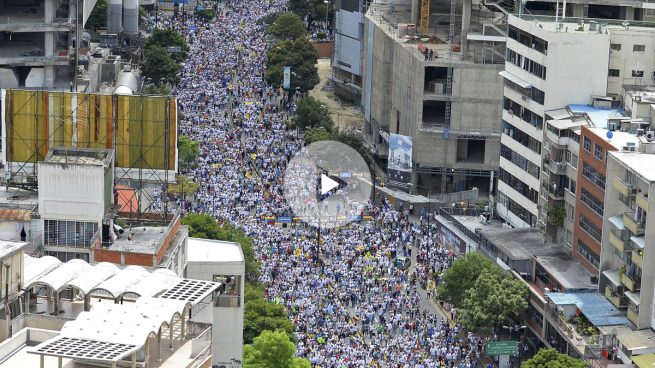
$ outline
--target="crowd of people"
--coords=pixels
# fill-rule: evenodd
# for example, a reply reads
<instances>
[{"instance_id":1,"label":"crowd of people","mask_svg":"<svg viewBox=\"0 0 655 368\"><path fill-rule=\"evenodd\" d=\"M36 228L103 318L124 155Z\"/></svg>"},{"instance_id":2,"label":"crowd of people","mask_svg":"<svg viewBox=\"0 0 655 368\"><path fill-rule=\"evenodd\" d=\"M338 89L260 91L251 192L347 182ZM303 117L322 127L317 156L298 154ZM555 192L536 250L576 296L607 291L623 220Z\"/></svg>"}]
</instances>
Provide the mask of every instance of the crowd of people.
<instances>
[{"instance_id":1,"label":"crowd of people","mask_svg":"<svg viewBox=\"0 0 655 368\"><path fill-rule=\"evenodd\" d=\"M418 221L406 211L397 211L384 199L368 204L365 211L373 219L322 232L318 246L315 228L302 226L285 228L267 223L263 217L288 215L290 210L283 197L284 170L288 161L303 143L286 129L286 120L294 99L280 89L267 85L263 79L266 50L270 47L264 35L264 26L256 21L268 13L285 9L285 0L223 0L217 4L220 16L208 23L191 16L159 20L161 28L170 26L187 36L190 47L189 56L182 67L180 84L174 90L184 116L178 127L181 134L200 142L201 151L197 167L187 174L200 184L199 191L186 207L190 211L209 213L223 221L229 221L242 228L254 240L256 255L261 262L261 278L267 298L284 305L296 327L297 355L308 359L314 367L404 367L421 368L478 366L484 340L466 333L440 313L422 289L434 290L440 276L453 260L453 254L429 237L425 221ZM393 260L396 255L413 256L418 263L409 269L398 268Z\"/></svg>"}]
</instances>

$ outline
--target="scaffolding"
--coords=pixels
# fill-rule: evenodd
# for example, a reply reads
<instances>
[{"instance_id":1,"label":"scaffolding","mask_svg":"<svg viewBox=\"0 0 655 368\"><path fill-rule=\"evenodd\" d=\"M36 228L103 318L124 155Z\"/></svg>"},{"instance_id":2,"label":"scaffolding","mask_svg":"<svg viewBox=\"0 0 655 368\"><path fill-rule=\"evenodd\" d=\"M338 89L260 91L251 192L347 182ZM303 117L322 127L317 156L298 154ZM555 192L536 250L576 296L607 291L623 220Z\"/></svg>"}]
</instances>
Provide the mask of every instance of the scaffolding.
<instances>
[{"instance_id":1,"label":"scaffolding","mask_svg":"<svg viewBox=\"0 0 655 368\"><path fill-rule=\"evenodd\" d=\"M168 190L168 184L174 180L177 169L177 102L173 96L129 96L60 92L17 90L5 90L2 119L3 135L3 160L6 164L3 185L31 190L38 190L37 163L44 160L49 149L53 147L115 149L114 196L118 196L116 185L127 185L132 189L126 201L131 204L135 198L138 205L134 212L137 222L143 219L167 220L169 216L168 201L165 197Z\"/></svg>"}]
</instances>

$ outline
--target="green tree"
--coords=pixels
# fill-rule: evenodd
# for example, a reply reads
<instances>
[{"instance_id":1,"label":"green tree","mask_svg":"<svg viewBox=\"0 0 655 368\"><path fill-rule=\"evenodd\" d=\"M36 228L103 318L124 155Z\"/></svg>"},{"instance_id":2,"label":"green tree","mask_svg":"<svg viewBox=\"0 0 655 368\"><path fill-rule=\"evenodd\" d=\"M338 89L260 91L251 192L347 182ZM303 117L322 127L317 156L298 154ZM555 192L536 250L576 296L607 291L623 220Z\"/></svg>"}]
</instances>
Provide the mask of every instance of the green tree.
<instances>
[{"instance_id":1,"label":"green tree","mask_svg":"<svg viewBox=\"0 0 655 368\"><path fill-rule=\"evenodd\" d=\"M306 38L299 38L293 41L282 41L269 50L267 60L265 75L266 82L274 86L281 86L283 81L283 67L290 66L292 74L290 82L290 89L295 91L297 87L300 92L306 92L310 90L319 82L318 71L316 66L318 58L318 53L312 44Z\"/></svg>"},{"instance_id":2,"label":"green tree","mask_svg":"<svg viewBox=\"0 0 655 368\"><path fill-rule=\"evenodd\" d=\"M179 66L164 48L160 46L150 46L145 49L144 53L145 59L141 67L144 76L151 79L156 86L160 86L167 83L174 84L178 82L179 78Z\"/></svg>"},{"instance_id":3,"label":"green tree","mask_svg":"<svg viewBox=\"0 0 655 368\"><path fill-rule=\"evenodd\" d=\"M511 274L493 269L485 269L477 279L473 287L466 291L466 296L459 311L459 320L467 330L478 331L483 328L492 326L497 321L504 323L516 323L519 319L519 314L528 308L528 288L522 283L514 278Z\"/></svg>"},{"instance_id":4,"label":"green tree","mask_svg":"<svg viewBox=\"0 0 655 368\"><path fill-rule=\"evenodd\" d=\"M325 140L329 140L332 138L332 134L326 130L324 126L315 127L309 128L305 130L304 137L305 144L310 144L316 142Z\"/></svg>"},{"instance_id":5,"label":"green tree","mask_svg":"<svg viewBox=\"0 0 655 368\"><path fill-rule=\"evenodd\" d=\"M191 169L197 166L196 161L200 154L200 147L199 142L190 139L184 136L180 136L178 140L178 151L179 163L182 169L185 170Z\"/></svg>"},{"instance_id":6,"label":"green tree","mask_svg":"<svg viewBox=\"0 0 655 368\"><path fill-rule=\"evenodd\" d=\"M363 136L358 132L351 130L337 130L333 135L332 139L338 141L347 145L356 150L365 161L369 167L372 167L373 160L372 162L371 152L365 144Z\"/></svg>"},{"instance_id":7,"label":"green tree","mask_svg":"<svg viewBox=\"0 0 655 368\"><path fill-rule=\"evenodd\" d=\"M323 127L328 133L332 133L334 129L334 124L330 115L329 110L326 105L322 103L310 96L298 100L297 105L296 116L292 119L290 127L304 129Z\"/></svg>"},{"instance_id":8,"label":"green tree","mask_svg":"<svg viewBox=\"0 0 655 368\"><path fill-rule=\"evenodd\" d=\"M586 368L589 366L583 360L577 359L567 355L558 353L555 349L540 349L533 357L521 363L521 368Z\"/></svg>"},{"instance_id":9,"label":"green tree","mask_svg":"<svg viewBox=\"0 0 655 368\"><path fill-rule=\"evenodd\" d=\"M260 18L256 21L256 24L261 25L265 25L267 26L272 24L280 14L282 14L285 12L277 11L275 12L269 13L266 15Z\"/></svg>"},{"instance_id":10,"label":"green tree","mask_svg":"<svg viewBox=\"0 0 655 368\"><path fill-rule=\"evenodd\" d=\"M293 324L289 319L288 314L281 305L265 300L261 287L249 283L246 287L244 310L244 328L243 332L244 344L249 344L253 342L255 338L265 331L282 331L286 333L290 339L293 339L294 328Z\"/></svg>"},{"instance_id":11,"label":"green tree","mask_svg":"<svg viewBox=\"0 0 655 368\"><path fill-rule=\"evenodd\" d=\"M211 9L206 9L202 10L196 10L196 16L200 19L206 21L210 21L214 19L215 17L215 11Z\"/></svg>"},{"instance_id":12,"label":"green tree","mask_svg":"<svg viewBox=\"0 0 655 368\"><path fill-rule=\"evenodd\" d=\"M175 194L179 197L185 196L190 197L194 195L199 189L200 185L196 182L182 175L176 175L176 183L168 186L168 192Z\"/></svg>"},{"instance_id":13,"label":"green tree","mask_svg":"<svg viewBox=\"0 0 655 368\"><path fill-rule=\"evenodd\" d=\"M156 29L147 41L145 45L146 49L153 46L158 46L165 49L171 46L179 46L182 52L176 53L171 53L171 58L178 63L183 61L188 57L189 47L184 37L172 28L167 28L165 29Z\"/></svg>"},{"instance_id":14,"label":"green tree","mask_svg":"<svg viewBox=\"0 0 655 368\"><path fill-rule=\"evenodd\" d=\"M93 29L105 29L107 25L107 6L108 8L107 0L97 0L96 4L88 18L86 24L86 28Z\"/></svg>"},{"instance_id":15,"label":"green tree","mask_svg":"<svg viewBox=\"0 0 655 368\"><path fill-rule=\"evenodd\" d=\"M296 14L288 12L279 14L275 19L274 22L269 25L266 30L267 34L275 38L283 40L293 40L297 38L305 36L308 33L301 18Z\"/></svg>"},{"instance_id":16,"label":"green tree","mask_svg":"<svg viewBox=\"0 0 655 368\"><path fill-rule=\"evenodd\" d=\"M485 270L490 270L494 267L490 260L478 253L468 253L463 257L455 260L450 268L446 270L443 276L443 281L439 287L439 295L442 300L452 304L456 307L460 307L464 299L466 290L472 288L480 275Z\"/></svg>"},{"instance_id":17,"label":"green tree","mask_svg":"<svg viewBox=\"0 0 655 368\"><path fill-rule=\"evenodd\" d=\"M290 11L296 14L303 20L306 16L309 24L310 24L316 21L325 21L326 13L328 11L330 11L332 17L333 9L329 9L327 5L321 0L289 0L287 4L289 11Z\"/></svg>"},{"instance_id":18,"label":"green tree","mask_svg":"<svg viewBox=\"0 0 655 368\"><path fill-rule=\"evenodd\" d=\"M197 238L212 239L214 240L219 238L221 231L220 227L217 222L212 216L205 214L191 213L182 218L182 224L189 226L189 236Z\"/></svg>"},{"instance_id":19,"label":"green tree","mask_svg":"<svg viewBox=\"0 0 655 368\"><path fill-rule=\"evenodd\" d=\"M254 339L253 343L244 347L244 368L310 368L311 366L309 361L305 359L295 357L296 348L294 344L286 333L282 331L264 331L262 334Z\"/></svg>"},{"instance_id":20,"label":"green tree","mask_svg":"<svg viewBox=\"0 0 655 368\"><path fill-rule=\"evenodd\" d=\"M143 92L144 95L170 95L171 93L171 88L165 85L156 86L158 85L149 84L144 87Z\"/></svg>"}]
</instances>

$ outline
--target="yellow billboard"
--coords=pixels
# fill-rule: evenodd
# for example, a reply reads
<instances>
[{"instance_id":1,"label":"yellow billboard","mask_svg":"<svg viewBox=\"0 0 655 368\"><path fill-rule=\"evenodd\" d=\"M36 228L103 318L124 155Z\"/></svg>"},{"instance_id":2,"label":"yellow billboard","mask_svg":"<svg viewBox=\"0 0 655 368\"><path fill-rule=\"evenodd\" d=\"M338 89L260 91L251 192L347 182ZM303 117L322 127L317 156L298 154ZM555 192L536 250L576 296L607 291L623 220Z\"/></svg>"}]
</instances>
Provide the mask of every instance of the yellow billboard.
<instances>
[{"instance_id":1,"label":"yellow billboard","mask_svg":"<svg viewBox=\"0 0 655 368\"><path fill-rule=\"evenodd\" d=\"M158 170L177 170L176 154L177 148L177 105L175 97L167 96L135 96L24 90L2 90L2 98L3 158L5 162L20 162L35 163L43 160L51 147L114 148L116 153L116 166L122 168L140 168Z\"/></svg>"}]
</instances>

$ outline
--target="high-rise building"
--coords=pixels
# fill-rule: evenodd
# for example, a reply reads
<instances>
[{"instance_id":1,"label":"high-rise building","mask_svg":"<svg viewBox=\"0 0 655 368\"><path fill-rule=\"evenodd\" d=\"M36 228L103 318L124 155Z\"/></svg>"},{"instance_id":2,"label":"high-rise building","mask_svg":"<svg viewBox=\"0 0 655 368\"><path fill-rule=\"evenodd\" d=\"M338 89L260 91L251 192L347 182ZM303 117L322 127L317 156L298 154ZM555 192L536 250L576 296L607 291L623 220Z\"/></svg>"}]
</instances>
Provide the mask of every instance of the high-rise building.
<instances>
[{"instance_id":1,"label":"high-rise building","mask_svg":"<svg viewBox=\"0 0 655 368\"><path fill-rule=\"evenodd\" d=\"M501 158L499 176L497 206L498 215L515 227L535 226L539 224L540 212L545 213L546 208L539 201L540 192L544 190L544 181L549 191L556 184L556 190L564 189L562 183L552 183L533 169L541 165L544 136L544 121L556 119L561 107L573 104L589 105L597 96L604 97L611 96L616 102L607 102L607 109L616 105L624 85L653 84L652 78L641 78L652 72L653 64L651 58L654 45L646 40L655 34L655 28L646 23L605 19L601 22L581 18L538 16L522 14L508 16L507 57L502 75L505 80L503 103L501 144L508 150L508 154L525 160L527 170Z\"/></svg>"}]
</instances>

